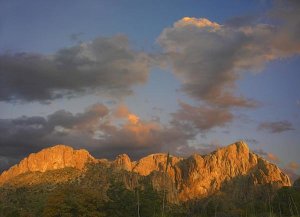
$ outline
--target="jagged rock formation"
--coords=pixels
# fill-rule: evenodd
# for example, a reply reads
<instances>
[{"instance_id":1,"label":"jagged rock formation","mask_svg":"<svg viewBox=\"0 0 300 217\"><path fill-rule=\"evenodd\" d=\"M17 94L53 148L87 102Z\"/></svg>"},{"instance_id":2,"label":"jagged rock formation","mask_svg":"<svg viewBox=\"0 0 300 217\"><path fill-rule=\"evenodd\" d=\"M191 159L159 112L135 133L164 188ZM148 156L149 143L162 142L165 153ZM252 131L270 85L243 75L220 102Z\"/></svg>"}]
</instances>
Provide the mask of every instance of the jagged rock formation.
<instances>
[{"instance_id":1,"label":"jagged rock formation","mask_svg":"<svg viewBox=\"0 0 300 217\"><path fill-rule=\"evenodd\" d=\"M130 159L128 155L126 154L121 154L123 155L118 155L113 163L114 166L128 171L132 171L133 165L133 164Z\"/></svg>"},{"instance_id":2,"label":"jagged rock formation","mask_svg":"<svg viewBox=\"0 0 300 217\"><path fill-rule=\"evenodd\" d=\"M0 185L8 181L12 178L17 176L23 174L30 172L42 172L70 167L80 170L84 169L86 163L91 162L96 162L96 159L89 154L89 152L83 149L79 150L75 150L69 146L61 145L56 145L56 146L45 149L37 153L32 153L27 157L23 159L20 163L12 167L8 170L3 172L0 177Z\"/></svg>"},{"instance_id":3,"label":"jagged rock formation","mask_svg":"<svg viewBox=\"0 0 300 217\"><path fill-rule=\"evenodd\" d=\"M290 186L291 184L288 176L283 173L276 165L270 163L254 153L250 151L246 143L242 142L238 142L225 147L221 148L210 154L202 156L198 154L194 154L188 158L170 156L169 162L166 175L167 179L166 186L168 188L169 198L176 198L180 201L186 201L191 199L204 197L212 194L218 191L231 181L241 177L247 181L247 185L256 186L269 184L275 187ZM20 164L14 166L0 176L0 185L17 176L27 172L42 172L69 167L75 168L84 172L85 163L92 163L104 166L108 168L111 167L137 174L142 177L149 177L153 186L160 191L164 186L164 172L166 168L167 154L153 154L145 157L133 163L126 154L120 155L113 161L103 160L95 160L86 150L80 150L76 151L69 147L60 145L45 149L38 153L29 155L29 157L21 161Z\"/></svg>"}]
</instances>

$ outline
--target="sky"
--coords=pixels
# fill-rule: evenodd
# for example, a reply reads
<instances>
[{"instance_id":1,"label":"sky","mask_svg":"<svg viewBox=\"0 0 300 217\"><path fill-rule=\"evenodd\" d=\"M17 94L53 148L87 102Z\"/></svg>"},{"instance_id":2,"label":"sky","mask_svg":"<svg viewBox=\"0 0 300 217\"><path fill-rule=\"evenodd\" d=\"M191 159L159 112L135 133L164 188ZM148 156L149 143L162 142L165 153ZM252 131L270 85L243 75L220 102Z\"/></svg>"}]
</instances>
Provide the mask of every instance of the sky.
<instances>
[{"instance_id":1,"label":"sky","mask_svg":"<svg viewBox=\"0 0 300 217\"><path fill-rule=\"evenodd\" d=\"M64 144L87 149L97 158L115 158L118 154L127 153L133 160L155 152L169 152L175 155L186 156L195 153L206 154L220 147L242 140L247 142L250 149L276 164L293 178L300 176L300 86L300 3L296 0L256 0L252 1L230 0L223 1L211 0L167 0L163 1L117 0L106 1L98 0L81 1L77 0L49 1L29 0L25 1L13 0L8 1L0 0L0 170L5 170L29 154L56 144Z\"/></svg>"}]
</instances>

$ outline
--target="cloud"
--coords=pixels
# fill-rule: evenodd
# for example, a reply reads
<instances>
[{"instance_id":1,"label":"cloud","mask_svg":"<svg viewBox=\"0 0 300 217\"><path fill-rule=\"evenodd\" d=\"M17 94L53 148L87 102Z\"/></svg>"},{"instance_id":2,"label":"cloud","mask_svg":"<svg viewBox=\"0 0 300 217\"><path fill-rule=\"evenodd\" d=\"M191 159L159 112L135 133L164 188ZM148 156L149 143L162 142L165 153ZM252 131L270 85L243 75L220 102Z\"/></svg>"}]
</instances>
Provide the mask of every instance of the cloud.
<instances>
[{"instance_id":1,"label":"cloud","mask_svg":"<svg viewBox=\"0 0 300 217\"><path fill-rule=\"evenodd\" d=\"M264 157L265 157L269 154L267 152L262 149L257 149L253 150L253 152Z\"/></svg>"},{"instance_id":2,"label":"cloud","mask_svg":"<svg viewBox=\"0 0 300 217\"><path fill-rule=\"evenodd\" d=\"M299 4L295 1L281 1L281 6L273 9L273 14L272 19L276 19L283 18L276 25L260 23L258 19L252 19L236 18L235 21L228 22L222 25L204 18L185 17L178 21L171 27L165 28L157 39L163 49L165 59L172 68L173 73L182 81L182 90L192 97L203 102L216 106L227 107L253 107L257 106L257 102L236 94L236 81L240 79L248 71L260 71L267 62L274 60L292 56L300 53L300 15Z\"/></svg>"},{"instance_id":3,"label":"cloud","mask_svg":"<svg viewBox=\"0 0 300 217\"><path fill-rule=\"evenodd\" d=\"M149 60L149 56L144 53L132 50L129 46L128 40L125 36L120 35L112 37L100 37L88 42L82 42L72 47L64 48L51 55L47 55L30 53L14 53L16 54L5 53L0 55L0 63L1 67L0 72L0 101L23 101L27 102L34 101L47 101L67 96L72 97L83 94L90 93L94 93L112 97L122 97L131 94L133 85L145 83L147 79L150 65Z\"/></svg>"},{"instance_id":4,"label":"cloud","mask_svg":"<svg viewBox=\"0 0 300 217\"><path fill-rule=\"evenodd\" d=\"M213 144L207 144L189 145L181 145L177 147L175 152L177 155L184 156L186 157L191 155L192 154L197 153L203 155L208 154L216 150L222 146L215 144L211 143Z\"/></svg>"},{"instance_id":5,"label":"cloud","mask_svg":"<svg viewBox=\"0 0 300 217\"><path fill-rule=\"evenodd\" d=\"M11 119L0 119L0 146L1 150L0 167L5 168L18 161L31 153L56 144L64 144L71 145L76 148L86 148L96 157L114 158L118 154L125 153L129 154L132 158L136 159L151 153L164 152L170 151L170 153L176 154L179 146L185 150L184 154L191 153L195 150L186 148L191 140L195 139L196 133L191 127L180 124L171 123L168 125L163 125L159 122L143 120L135 114L129 111L127 107L123 105L110 109L103 104L95 104L86 108L83 112L74 114L65 110L59 110L45 117L39 116L23 116Z\"/></svg>"},{"instance_id":6,"label":"cloud","mask_svg":"<svg viewBox=\"0 0 300 217\"><path fill-rule=\"evenodd\" d=\"M288 163L284 169L283 167L283 171L290 177L292 181L295 181L299 176L300 175L296 173L300 172L298 171L300 167L300 166L297 162L293 162L293 161L289 163Z\"/></svg>"},{"instance_id":7,"label":"cloud","mask_svg":"<svg viewBox=\"0 0 300 217\"><path fill-rule=\"evenodd\" d=\"M267 152L262 149L257 149L252 151L256 152L255 153L263 157L268 160L273 162L274 163L279 163L281 162L280 158L276 155L270 152Z\"/></svg>"},{"instance_id":8,"label":"cloud","mask_svg":"<svg viewBox=\"0 0 300 217\"><path fill-rule=\"evenodd\" d=\"M281 133L287 131L294 130L292 123L291 123L288 121L279 121L275 122L263 122L258 126L258 130L265 130L271 133Z\"/></svg>"},{"instance_id":9,"label":"cloud","mask_svg":"<svg viewBox=\"0 0 300 217\"><path fill-rule=\"evenodd\" d=\"M175 23L173 26L181 28L180 27L192 26L196 26L200 28L207 28L216 29L220 28L220 26L219 24L215 22L211 22L211 21L205 18L199 18L189 17L185 17Z\"/></svg>"},{"instance_id":10,"label":"cloud","mask_svg":"<svg viewBox=\"0 0 300 217\"><path fill-rule=\"evenodd\" d=\"M289 176L292 182L299 178L299 174L295 173L295 171L288 168L283 168L283 170L282 168L283 172Z\"/></svg>"},{"instance_id":11,"label":"cloud","mask_svg":"<svg viewBox=\"0 0 300 217\"><path fill-rule=\"evenodd\" d=\"M181 102L179 102L180 106L179 110L172 114L174 122L175 121L191 123L193 127L194 127L203 132L204 131L217 127L225 126L225 125L233 120L233 114L230 113L227 109L221 108L217 108L206 106L197 106L199 107L194 106Z\"/></svg>"},{"instance_id":12,"label":"cloud","mask_svg":"<svg viewBox=\"0 0 300 217\"><path fill-rule=\"evenodd\" d=\"M287 166L289 169L294 170L298 170L300 167L300 165L296 162L290 162Z\"/></svg>"},{"instance_id":13,"label":"cloud","mask_svg":"<svg viewBox=\"0 0 300 217\"><path fill-rule=\"evenodd\" d=\"M125 118L132 124L138 124L140 119L138 116L132 113L131 114L127 106L123 104L121 104L115 109L114 114L114 116L118 118Z\"/></svg>"},{"instance_id":14,"label":"cloud","mask_svg":"<svg viewBox=\"0 0 300 217\"><path fill-rule=\"evenodd\" d=\"M275 163L280 163L281 162L280 158L276 155L272 153L267 153L267 154L266 158L271 161Z\"/></svg>"},{"instance_id":15,"label":"cloud","mask_svg":"<svg viewBox=\"0 0 300 217\"><path fill-rule=\"evenodd\" d=\"M72 144L76 146L91 142L92 131L96 129L98 122L108 115L108 110L103 104L96 104L89 107L82 113L74 114L64 110L57 111L47 117L35 116L30 117L24 116L12 119L0 119L0 128L1 132L0 139L1 154L5 157L15 158L18 159L23 156L47 146L61 143Z\"/></svg>"}]
</instances>

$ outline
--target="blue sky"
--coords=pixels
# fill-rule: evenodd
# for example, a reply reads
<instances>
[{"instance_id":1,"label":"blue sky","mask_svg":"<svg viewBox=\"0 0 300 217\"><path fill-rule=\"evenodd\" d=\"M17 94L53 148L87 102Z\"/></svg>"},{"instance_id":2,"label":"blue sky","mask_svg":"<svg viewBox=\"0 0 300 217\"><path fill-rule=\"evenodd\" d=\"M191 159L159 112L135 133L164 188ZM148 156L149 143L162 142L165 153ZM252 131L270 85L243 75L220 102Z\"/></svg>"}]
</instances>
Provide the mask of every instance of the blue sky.
<instances>
[{"instance_id":1,"label":"blue sky","mask_svg":"<svg viewBox=\"0 0 300 217\"><path fill-rule=\"evenodd\" d=\"M296 1L290 1L291 7L280 1L259 0L255 1L197 1L193 0L185 1L56 1L12 1L0 1L0 65L1 92L0 97L0 110L1 128L5 134L2 138L1 168L6 168L31 152L56 143L67 143L76 147L87 148L99 157L114 157L117 153L127 152L134 158L153 152L173 150L175 154L189 154L196 151L201 153L242 139L247 141L251 148L292 174L299 174L300 133L300 91L299 87L300 43L297 28L300 24L299 5ZM90 68L83 64L85 60L92 61L98 67ZM139 118L139 123L132 122L128 115L134 115ZM58 123L56 116L73 124ZM98 121L91 121L91 115Z\"/></svg>"}]
</instances>

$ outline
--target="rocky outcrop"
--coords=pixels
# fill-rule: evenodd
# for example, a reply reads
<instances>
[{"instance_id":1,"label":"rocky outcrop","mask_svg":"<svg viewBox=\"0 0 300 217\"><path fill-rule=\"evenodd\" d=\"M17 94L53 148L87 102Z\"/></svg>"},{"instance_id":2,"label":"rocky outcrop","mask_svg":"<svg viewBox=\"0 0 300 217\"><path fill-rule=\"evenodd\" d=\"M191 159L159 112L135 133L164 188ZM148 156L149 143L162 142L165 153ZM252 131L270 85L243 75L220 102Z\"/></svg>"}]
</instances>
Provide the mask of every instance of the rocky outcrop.
<instances>
[{"instance_id":1,"label":"rocky outcrop","mask_svg":"<svg viewBox=\"0 0 300 217\"><path fill-rule=\"evenodd\" d=\"M143 176L147 176L148 175L154 171L161 171L161 172L165 171L166 167L167 159L167 154L164 154L161 153L157 154L153 154L145 157L136 162L135 167L134 165L133 171ZM168 167L174 168L173 167L179 162L183 159L183 158L172 156L170 156ZM173 170L169 170L168 172L171 177L173 177L175 175Z\"/></svg>"},{"instance_id":2,"label":"rocky outcrop","mask_svg":"<svg viewBox=\"0 0 300 217\"><path fill-rule=\"evenodd\" d=\"M89 152L83 149L79 150L75 150L69 146L61 145L56 145L56 146L44 149L40 152L31 154L27 157L23 159L20 163L12 167L8 170L3 172L0 177L0 184L7 182L10 179L24 173L31 172L42 172L70 167L75 169L82 170L85 168L86 163L93 162L97 162L89 153Z\"/></svg>"},{"instance_id":3,"label":"rocky outcrop","mask_svg":"<svg viewBox=\"0 0 300 217\"><path fill-rule=\"evenodd\" d=\"M180 200L188 200L197 197L203 197L214 193L221 189L224 183L226 183L239 177L245 177L249 180L248 184L259 185L271 184L277 187L284 186L290 186L291 184L288 176L281 172L277 166L268 162L250 151L245 142L238 142L223 148L222 148L206 156L201 156L197 154L183 160L174 168L176 171L175 184L176 182Z\"/></svg>"},{"instance_id":4,"label":"rocky outcrop","mask_svg":"<svg viewBox=\"0 0 300 217\"><path fill-rule=\"evenodd\" d=\"M145 157L133 163L126 154L119 155L114 161L103 160L95 160L86 150L75 150L67 146L60 145L45 149L38 153L30 155L18 164L2 174L0 177L0 184L6 182L11 178L27 172L42 172L69 167L84 170L86 162L92 162L100 164L106 168L111 167L135 173L142 177L148 177L155 189L162 190L165 186L171 194L172 198L176 198L180 201L186 201L191 199L204 197L212 194L231 184L231 188L237 185L231 183L239 183L246 180L246 185L250 186L271 185L277 188L283 186L291 186L289 178L275 165L267 161L250 150L245 142L238 142L217 150L207 155L194 154L188 158L183 158L170 155L168 160L167 154L153 154Z\"/></svg>"},{"instance_id":5,"label":"rocky outcrop","mask_svg":"<svg viewBox=\"0 0 300 217\"><path fill-rule=\"evenodd\" d=\"M133 164L130 159L128 155L126 154L120 154L122 155L118 155L115 160L112 164L116 167L129 171L132 171Z\"/></svg>"},{"instance_id":6,"label":"rocky outcrop","mask_svg":"<svg viewBox=\"0 0 300 217\"><path fill-rule=\"evenodd\" d=\"M238 177L247 177L248 184L259 185L271 184L275 187L290 186L291 184L288 176L283 173L276 165L270 163L254 153L250 151L246 143L241 141L220 149L208 155L202 156L198 154L195 154L186 159L170 156L170 162L167 169L167 176L171 179L175 186L179 200L184 201L195 198L204 197L218 191L225 183ZM141 159L136 164L133 170L143 176L147 176L155 171L163 173L166 167L167 158L167 154L154 154ZM170 188L175 188L171 186Z\"/></svg>"}]
</instances>

